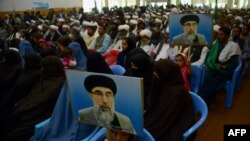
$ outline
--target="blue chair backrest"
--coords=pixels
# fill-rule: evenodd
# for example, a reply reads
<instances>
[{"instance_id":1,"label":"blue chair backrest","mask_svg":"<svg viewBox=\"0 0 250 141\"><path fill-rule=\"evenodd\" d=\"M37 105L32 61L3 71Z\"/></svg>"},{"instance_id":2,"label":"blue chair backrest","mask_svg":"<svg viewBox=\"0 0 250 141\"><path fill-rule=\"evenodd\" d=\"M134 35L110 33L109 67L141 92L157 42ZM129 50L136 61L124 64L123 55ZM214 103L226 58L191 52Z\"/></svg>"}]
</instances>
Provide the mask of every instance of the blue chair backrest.
<instances>
[{"instance_id":1,"label":"blue chair backrest","mask_svg":"<svg viewBox=\"0 0 250 141\"><path fill-rule=\"evenodd\" d=\"M201 115L200 119L191 127L183 134L183 139L184 141L188 139L187 138L191 135L203 125L207 118L208 114L208 109L206 104L200 96L192 92L190 92L190 94L192 97L193 102L194 104L194 108L195 114L196 114L200 113Z\"/></svg>"},{"instance_id":2,"label":"blue chair backrest","mask_svg":"<svg viewBox=\"0 0 250 141\"><path fill-rule=\"evenodd\" d=\"M203 84L206 72L206 65L204 64L202 65L201 66L202 71L201 74L201 84L200 82L201 86Z\"/></svg>"},{"instance_id":3,"label":"blue chair backrest","mask_svg":"<svg viewBox=\"0 0 250 141\"><path fill-rule=\"evenodd\" d=\"M47 140L60 141L64 140L69 141L67 140L89 141L89 137L90 139L100 128L100 127L87 124L83 124L79 122L77 118L73 117L72 107L71 106L68 88L66 83L65 83L62 88L56 104L53 112L51 118L48 119L36 125L35 126L35 133L34 135L29 141Z\"/></svg>"},{"instance_id":4,"label":"blue chair backrest","mask_svg":"<svg viewBox=\"0 0 250 141\"><path fill-rule=\"evenodd\" d=\"M110 68L113 73L113 74L118 75L123 75L125 73L125 69L120 65L111 65Z\"/></svg>"},{"instance_id":5,"label":"blue chair backrest","mask_svg":"<svg viewBox=\"0 0 250 141\"><path fill-rule=\"evenodd\" d=\"M226 90L227 95L226 96L226 107L227 109L231 108L233 99L233 97L235 89L239 89L240 88L240 84L242 77L242 61L243 60L239 59L239 63L235 70L234 71L233 75L231 80L228 80L225 86L224 87Z\"/></svg>"},{"instance_id":6,"label":"blue chair backrest","mask_svg":"<svg viewBox=\"0 0 250 141\"><path fill-rule=\"evenodd\" d=\"M88 141L102 141L106 136L106 128L102 128ZM143 129L143 136L140 136L136 137L136 141L155 141L155 140L149 132L145 129Z\"/></svg>"},{"instance_id":7,"label":"blue chair backrest","mask_svg":"<svg viewBox=\"0 0 250 141\"><path fill-rule=\"evenodd\" d=\"M194 65L191 65L192 71L192 73L190 77L189 78L190 85L191 87L191 91L195 93L198 93L201 82L202 74L202 68L198 66Z\"/></svg>"},{"instance_id":8,"label":"blue chair backrest","mask_svg":"<svg viewBox=\"0 0 250 141\"><path fill-rule=\"evenodd\" d=\"M239 63L236 69L235 68L236 78L235 88L239 90L240 88L240 86L242 78L242 70L243 72L242 68L243 70L242 60L240 57L239 62Z\"/></svg>"}]
</instances>

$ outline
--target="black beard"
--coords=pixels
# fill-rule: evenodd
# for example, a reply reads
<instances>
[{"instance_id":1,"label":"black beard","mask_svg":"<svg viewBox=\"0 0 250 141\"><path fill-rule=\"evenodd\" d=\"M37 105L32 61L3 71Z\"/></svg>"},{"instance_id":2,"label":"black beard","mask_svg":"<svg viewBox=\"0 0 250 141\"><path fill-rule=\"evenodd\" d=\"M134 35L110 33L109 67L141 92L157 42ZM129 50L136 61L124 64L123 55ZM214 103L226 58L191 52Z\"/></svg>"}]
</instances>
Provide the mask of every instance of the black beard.
<instances>
[{"instance_id":1,"label":"black beard","mask_svg":"<svg viewBox=\"0 0 250 141\"><path fill-rule=\"evenodd\" d=\"M233 39L233 41L237 41L239 38L240 37L234 36Z\"/></svg>"}]
</instances>

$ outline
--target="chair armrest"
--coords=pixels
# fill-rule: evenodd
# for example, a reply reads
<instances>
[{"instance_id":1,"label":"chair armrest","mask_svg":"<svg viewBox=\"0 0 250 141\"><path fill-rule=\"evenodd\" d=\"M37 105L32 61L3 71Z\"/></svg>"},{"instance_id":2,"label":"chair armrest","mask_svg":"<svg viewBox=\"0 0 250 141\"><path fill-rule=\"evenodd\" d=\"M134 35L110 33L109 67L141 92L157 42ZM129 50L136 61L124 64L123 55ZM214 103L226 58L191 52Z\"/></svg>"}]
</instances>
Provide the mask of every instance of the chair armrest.
<instances>
[{"instance_id":1,"label":"chair armrest","mask_svg":"<svg viewBox=\"0 0 250 141\"><path fill-rule=\"evenodd\" d=\"M50 120L50 118L47 119L35 125L35 136L37 133L38 135L40 131L41 133L41 130L44 126L48 124Z\"/></svg>"}]
</instances>

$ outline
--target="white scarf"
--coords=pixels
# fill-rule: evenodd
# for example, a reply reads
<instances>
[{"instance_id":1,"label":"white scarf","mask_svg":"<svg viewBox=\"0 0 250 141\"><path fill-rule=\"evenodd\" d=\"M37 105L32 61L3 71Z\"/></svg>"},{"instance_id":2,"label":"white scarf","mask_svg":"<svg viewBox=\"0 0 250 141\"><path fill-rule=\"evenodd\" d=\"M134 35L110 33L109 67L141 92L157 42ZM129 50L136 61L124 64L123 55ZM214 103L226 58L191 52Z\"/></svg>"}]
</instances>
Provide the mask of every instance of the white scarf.
<instances>
[{"instance_id":1,"label":"white scarf","mask_svg":"<svg viewBox=\"0 0 250 141\"><path fill-rule=\"evenodd\" d=\"M222 64L223 63L229 60L232 56L237 55L241 55L241 49L240 49L238 44L232 41L228 41L228 42L225 46L221 52L219 56L219 60Z\"/></svg>"}]
</instances>

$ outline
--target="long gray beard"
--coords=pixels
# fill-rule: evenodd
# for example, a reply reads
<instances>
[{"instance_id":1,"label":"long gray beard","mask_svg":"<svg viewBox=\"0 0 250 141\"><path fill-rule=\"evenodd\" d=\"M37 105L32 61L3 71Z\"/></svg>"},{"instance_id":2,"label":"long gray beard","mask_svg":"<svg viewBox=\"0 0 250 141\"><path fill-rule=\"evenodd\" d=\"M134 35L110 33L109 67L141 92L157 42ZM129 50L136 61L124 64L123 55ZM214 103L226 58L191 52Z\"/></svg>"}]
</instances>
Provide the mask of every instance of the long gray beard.
<instances>
[{"instance_id":1,"label":"long gray beard","mask_svg":"<svg viewBox=\"0 0 250 141\"><path fill-rule=\"evenodd\" d=\"M99 107L101 106L95 105L94 108L94 114L96 119L99 119L97 120L106 124L110 124L114 119L114 106L112 106L112 108L108 111L101 111L103 110Z\"/></svg>"},{"instance_id":2,"label":"long gray beard","mask_svg":"<svg viewBox=\"0 0 250 141\"><path fill-rule=\"evenodd\" d=\"M186 39L191 43L193 42L196 36L196 34L185 34Z\"/></svg>"}]
</instances>

